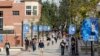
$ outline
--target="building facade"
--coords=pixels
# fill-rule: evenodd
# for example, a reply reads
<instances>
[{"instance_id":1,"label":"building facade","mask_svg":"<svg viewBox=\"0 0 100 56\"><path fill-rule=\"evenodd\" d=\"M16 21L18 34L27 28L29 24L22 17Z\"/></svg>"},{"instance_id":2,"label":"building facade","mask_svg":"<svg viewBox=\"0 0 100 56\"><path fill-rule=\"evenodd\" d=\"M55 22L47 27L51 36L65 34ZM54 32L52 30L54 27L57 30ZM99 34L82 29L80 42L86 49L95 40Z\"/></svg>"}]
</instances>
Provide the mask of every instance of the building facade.
<instances>
[{"instance_id":1,"label":"building facade","mask_svg":"<svg viewBox=\"0 0 100 56\"><path fill-rule=\"evenodd\" d=\"M39 20L41 16L41 6L42 8L40 1L41 0L0 0L0 47L4 46L4 44L6 41L10 42L11 46L17 46L15 45L21 46L23 44L22 35L22 22L26 21L31 22L37 23Z\"/></svg>"}]
</instances>

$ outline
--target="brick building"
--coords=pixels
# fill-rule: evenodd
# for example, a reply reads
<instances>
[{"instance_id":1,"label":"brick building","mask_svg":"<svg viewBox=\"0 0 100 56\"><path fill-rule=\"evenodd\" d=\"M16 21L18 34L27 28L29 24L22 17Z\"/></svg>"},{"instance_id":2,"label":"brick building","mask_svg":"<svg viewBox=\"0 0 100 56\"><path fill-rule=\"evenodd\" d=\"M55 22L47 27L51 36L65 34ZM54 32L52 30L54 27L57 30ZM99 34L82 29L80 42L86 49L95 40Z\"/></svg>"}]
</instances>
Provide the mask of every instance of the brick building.
<instances>
[{"instance_id":1,"label":"brick building","mask_svg":"<svg viewBox=\"0 0 100 56\"><path fill-rule=\"evenodd\" d=\"M9 41L11 45L11 46L15 46L16 44L19 46L23 45L22 44L22 21L23 21L27 20L28 22L32 20L34 20L34 23L37 23L39 20L41 16L41 3L40 2L42 1L38 0L0 0L0 47L4 46L4 43L7 41ZM17 43L16 42L17 40Z\"/></svg>"}]
</instances>

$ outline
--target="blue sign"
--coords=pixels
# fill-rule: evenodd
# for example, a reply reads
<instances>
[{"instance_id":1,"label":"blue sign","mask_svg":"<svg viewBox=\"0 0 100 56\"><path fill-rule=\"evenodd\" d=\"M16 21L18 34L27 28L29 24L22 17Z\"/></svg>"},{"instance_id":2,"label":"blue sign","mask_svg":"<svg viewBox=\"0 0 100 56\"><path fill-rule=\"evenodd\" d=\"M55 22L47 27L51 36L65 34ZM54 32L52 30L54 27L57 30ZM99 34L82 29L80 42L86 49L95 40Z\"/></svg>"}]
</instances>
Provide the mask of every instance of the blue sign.
<instances>
[{"instance_id":1,"label":"blue sign","mask_svg":"<svg viewBox=\"0 0 100 56\"><path fill-rule=\"evenodd\" d=\"M38 30L38 26L37 25L33 25L33 31L37 32Z\"/></svg>"},{"instance_id":2,"label":"blue sign","mask_svg":"<svg viewBox=\"0 0 100 56\"><path fill-rule=\"evenodd\" d=\"M74 33L75 35L76 29L75 24L74 26L72 23L69 27L69 34L73 35Z\"/></svg>"},{"instance_id":3,"label":"blue sign","mask_svg":"<svg viewBox=\"0 0 100 56\"><path fill-rule=\"evenodd\" d=\"M50 26L44 25L38 25L40 26L36 25L33 25L33 31L37 31L36 32L39 30L40 32L43 31L50 31L51 30ZM39 26L39 29L38 28Z\"/></svg>"},{"instance_id":4,"label":"blue sign","mask_svg":"<svg viewBox=\"0 0 100 56\"><path fill-rule=\"evenodd\" d=\"M43 26L41 25L39 25L39 30L40 32L43 31Z\"/></svg>"},{"instance_id":5,"label":"blue sign","mask_svg":"<svg viewBox=\"0 0 100 56\"><path fill-rule=\"evenodd\" d=\"M29 32L30 27L29 24L23 24L23 32L25 33Z\"/></svg>"},{"instance_id":6,"label":"blue sign","mask_svg":"<svg viewBox=\"0 0 100 56\"><path fill-rule=\"evenodd\" d=\"M94 30L95 35L94 36L94 41L97 41L98 37L98 21L97 23L98 20L94 18L86 18L85 20L84 18L81 29L81 34L83 38L84 41L89 41L91 38L92 33L91 35L92 29L92 24L93 24L95 29Z\"/></svg>"},{"instance_id":7,"label":"blue sign","mask_svg":"<svg viewBox=\"0 0 100 56\"><path fill-rule=\"evenodd\" d=\"M26 36L29 31L30 27L29 24L23 24L23 38L26 37L28 36Z\"/></svg>"},{"instance_id":8,"label":"blue sign","mask_svg":"<svg viewBox=\"0 0 100 56\"><path fill-rule=\"evenodd\" d=\"M0 42L3 42L3 36L4 35L0 34Z\"/></svg>"}]
</instances>

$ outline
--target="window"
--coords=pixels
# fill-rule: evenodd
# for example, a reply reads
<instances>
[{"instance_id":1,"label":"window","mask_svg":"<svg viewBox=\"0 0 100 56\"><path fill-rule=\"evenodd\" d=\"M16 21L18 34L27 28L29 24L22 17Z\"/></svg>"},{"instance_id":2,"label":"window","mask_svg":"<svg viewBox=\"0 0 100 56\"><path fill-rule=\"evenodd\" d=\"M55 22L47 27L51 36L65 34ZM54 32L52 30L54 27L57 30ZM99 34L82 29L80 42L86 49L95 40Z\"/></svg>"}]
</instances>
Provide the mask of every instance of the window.
<instances>
[{"instance_id":1,"label":"window","mask_svg":"<svg viewBox=\"0 0 100 56\"><path fill-rule=\"evenodd\" d=\"M31 15L31 6L26 6L26 15Z\"/></svg>"},{"instance_id":2,"label":"window","mask_svg":"<svg viewBox=\"0 0 100 56\"><path fill-rule=\"evenodd\" d=\"M19 11L13 11L13 15L19 15Z\"/></svg>"},{"instance_id":3,"label":"window","mask_svg":"<svg viewBox=\"0 0 100 56\"><path fill-rule=\"evenodd\" d=\"M37 6L26 6L26 15L37 15Z\"/></svg>"},{"instance_id":4,"label":"window","mask_svg":"<svg viewBox=\"0 0 100 56\"><path fill-rule=\"evenodd\" d=\"M37 6L33 6L33 15L37 15Z\"/></svg>"},{"instance_id":5,"label":"window","mask_svg":"<svg viewBox=\"0 0 100 56\"><path fill-rule=\"evenodd\" d=\"M3 17L3 11L0 11L0 17Z\"/></svg>"},{"instance_id":6,"label":"window","mask_svg":"<svg viewBox=\"0 0 100 56\"><path fill-rule=\"evenodd\" d=\"M3 30L3 11L0 11L0 30Z\"/></svg>"}]
</instances>

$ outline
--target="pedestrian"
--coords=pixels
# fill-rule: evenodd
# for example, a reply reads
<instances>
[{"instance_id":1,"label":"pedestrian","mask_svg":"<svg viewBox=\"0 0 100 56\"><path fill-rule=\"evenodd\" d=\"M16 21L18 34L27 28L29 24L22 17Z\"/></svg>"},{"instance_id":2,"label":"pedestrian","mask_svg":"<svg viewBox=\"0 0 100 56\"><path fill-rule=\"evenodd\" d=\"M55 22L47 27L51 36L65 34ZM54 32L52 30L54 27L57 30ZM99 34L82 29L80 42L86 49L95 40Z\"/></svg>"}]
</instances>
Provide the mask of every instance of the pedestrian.
<instances>
[{"instance_id":1,"label":"pedestrian","mask_svg":"<svg viewBox=\"0 0 100 56\"><path fill-rule=\"evenodd\" d=\"M66 44L63 39L60 43L61 51L61 55L64 56L64 52L66 45Z\"/></svg>"},{"instance_id":2,"label":"pedestrian","mask_svg":"<svg viewBox=\"0 0 100 56\"><path fill-rule=\"evenodd\" d=\"M53 31L52 35L56 43L57 43L57 39L55 31L54 33Z\"/></svg>"},{"instance_id":3,"label":"pedestrian","mask_svg":"<svg viewBox=\"0 0 100 56\"><path fill-rule=\"evenodd\" d=\"M44 56L43 55L44 43L41 39L38 45L38 46L40 50L40 56Z\"/></svg>"},{"instance_id":4,"label":"pedestrian","mask_svg":"<svg viewBox=\"0 0 100 56\"><path fill-rule=\"evenodd\" d=\"M75 39L76 38L72 37L71 42L71 47L72 55L75 55Z\"/></svg>"},{"instance_id":5,"label":"pedestrian","mask_svg":"<svg viewBox=\"0 0 100 56\"><path fill-rule=\"evenodd\" d=\"M8 41L5 43L6 55L9 56L10 54L9 50L10 48L10 43Z\"/></svg>"},{"instance_id":6,"label":"pedestrian","mask_svg":"<svg viewBox=\"0 0 100 56\"><path fill-rule=\"evenodd\" d=\"M47 46L51 45L50 44L50 39L51 41L50 37L47 37Z\"/></svg>"},{"instance_id":7,"label":"pedestrian","mask_svg":"<svg viewBox=\"0 0 100 56\"><path fill-rule=\"evenodd\" d=\"M36 49L36 40L34 39L32 39L32 48L34 52Z\"/></svg>"},{"instance_id":8,"label":"pedestrian","mask_svg":"<svg viewBox=\"0 0 100 56\"><path fill-rule=\"evenodd\" d=\"M52 45L53 45L55 40L54 40L53 36L51 39Z\"/></svg>"},{"instance_id":9,"label":"pedestrian","mask_svg":"<svg viewBox=\"0 0 100 56\"><path fill-rule=\"evenodd\" d=\"M29 45L29 41L26 36L25 43L25 50L28 50Z\"/></svg>"}]
</instances>

